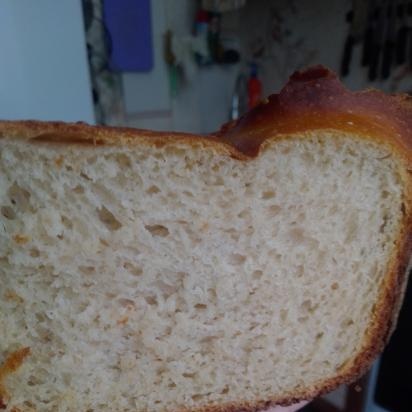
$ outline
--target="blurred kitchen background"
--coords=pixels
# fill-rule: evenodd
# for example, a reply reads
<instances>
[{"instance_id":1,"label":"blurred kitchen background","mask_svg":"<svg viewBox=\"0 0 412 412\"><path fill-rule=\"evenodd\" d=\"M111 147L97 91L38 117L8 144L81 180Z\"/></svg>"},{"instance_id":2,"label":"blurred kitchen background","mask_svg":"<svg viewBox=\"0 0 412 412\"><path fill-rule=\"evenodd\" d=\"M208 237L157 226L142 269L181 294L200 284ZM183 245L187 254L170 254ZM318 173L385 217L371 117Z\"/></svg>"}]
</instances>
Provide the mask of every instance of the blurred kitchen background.
<instances>
[{"instance_id":1,"label":"blurred kitchen background","mask_svg":"<svg viewBox=\"0 0 412 412\"><path fill-rule=\"evenodd\" d=\"M321 63L336 71L349 89L378 88L390 92L412 92L412 1L394 0L79 0L0 0L0 118L81 121L99 124L204 133L217 130L221 124L238 117L262 98L279 90L294 70ZM410 288L401 316L401 323L388 349L364 378L350 387L343 386L333 393L312 402L305 410L324 412L412 412L412 342L411 338L412 294Z\"/></svg>"}]
</instances>

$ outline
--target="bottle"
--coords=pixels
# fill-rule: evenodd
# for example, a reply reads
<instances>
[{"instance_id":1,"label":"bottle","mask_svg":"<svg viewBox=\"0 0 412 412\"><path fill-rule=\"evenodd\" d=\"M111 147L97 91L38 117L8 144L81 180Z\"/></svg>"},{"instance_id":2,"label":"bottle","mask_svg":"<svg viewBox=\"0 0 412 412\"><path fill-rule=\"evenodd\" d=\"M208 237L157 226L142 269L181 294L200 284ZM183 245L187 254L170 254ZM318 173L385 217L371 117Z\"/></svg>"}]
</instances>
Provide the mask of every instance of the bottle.
<instances>
[{"instance_id":1,"label":"bottle","mask_svg":"<svg viewBox=\"0 0 412 412\"><path fill-rule=\"evenodd\" d=\"M195 35L196 41L194 45L195 57L196 60L199 65L206 65L211 63L211 59L209 45L209 14L206 10L199 9L196 15L195 28Z\"/></svg>"},{"instance_id":2,"label":"bottle","mask_svg":"<svg viewBox=\"0 0 412 412\"><path fill-rule=\"evenodd\" d=\"M262 97L262 86L261 82L258 77L258 71L256 63L252 63L250 67L251 67L250 76L248 80L248 108L249 110L253 108L261 101Z\"/></svg>"}]
</instances>

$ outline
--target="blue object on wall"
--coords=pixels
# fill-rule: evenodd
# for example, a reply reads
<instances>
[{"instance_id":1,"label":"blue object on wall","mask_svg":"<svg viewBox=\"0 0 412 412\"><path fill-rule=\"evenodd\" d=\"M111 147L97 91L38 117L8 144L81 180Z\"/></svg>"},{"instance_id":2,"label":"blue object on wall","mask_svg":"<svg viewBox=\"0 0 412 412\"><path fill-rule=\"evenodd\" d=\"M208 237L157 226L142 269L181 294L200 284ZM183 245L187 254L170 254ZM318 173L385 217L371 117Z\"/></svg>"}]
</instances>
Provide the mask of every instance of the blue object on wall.
<instances>
[{"instance_id":1,"label":"blue object on wall","mask_svg":"<svg viewBox=\"0 0 412 412\"><path fill-rule=\"evenodd\" d=\"M109 46L111 50L110 65L113 70L122 71L150 71L153 67L153 55L152 36L151 13L150 0L104 0L104 20L107 31Z\"/></svg>"}]
</instances>

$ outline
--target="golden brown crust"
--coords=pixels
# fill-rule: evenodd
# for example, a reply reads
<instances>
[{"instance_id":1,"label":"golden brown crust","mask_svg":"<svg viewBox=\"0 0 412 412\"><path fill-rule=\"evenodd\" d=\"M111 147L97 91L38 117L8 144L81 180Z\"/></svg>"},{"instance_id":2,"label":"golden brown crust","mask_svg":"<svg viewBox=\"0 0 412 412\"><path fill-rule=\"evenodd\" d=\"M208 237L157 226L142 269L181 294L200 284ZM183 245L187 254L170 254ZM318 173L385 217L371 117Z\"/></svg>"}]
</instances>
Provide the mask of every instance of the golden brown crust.
<instances>
[{"instance_id":1,"label":"golden brown crust","mask_svg":"<svg viewBox=\"0 0 412 412\"><path fill-rule=\"evenodd\" d=\"M196 409L197 412L213 412L258 411L274 405L289 405L304 399L311 399L332 390L341 384L353 381L365 372L387 342L395 326L407 280L407 275L412 249L412 175L409 171L412 167L412 104L408 96L402 95L391 96L375 90L353 93L344 88L333 73L319 66L300 73L295 73L280 93L272 96L236 122L227 124L217 134L202 136L180 133L164 133L124 128L93 127L82 123L70 124L55 122L46 123L33 121L15 122L0 122L0 137L26 139L33 143L105 145L120 145L147 144L158 146L176 142L187 144L188 148L198 145L221 154L244 160L256 157L265 141L286 138L293 134L315 130L328 130L347 132L384 144L405 161L401 174L406 186L403 208L398 212L403 214L403 223L394 249L396 253L390 258L389 269L380 288L380 294L362 345L358 353L340 369L336 376L319 381L309 388L303 388L272 400L205 405Z\"/></svg>"},{"instance_id":2,"label":"golden brown crust","mask_svg":"<svg viewBox=\"0 0 412 412\"><path fill-rule=\"evenodd\" d=\"M92 126L82 122L75 123L55 122L45 122L33 120L25 120L23 121L0 121L0 139L5 137L28 141L33 144L78 145L88 146L119 145L149 145L157 147L163 146L169 143L182 143L191 146L199 145L202 147L209 148L219 153L225 154L234 157L243 157L233 147L214 136L204 136L185 133L169 132L160 132L122 127Z\"/></svg>"},{"instance_id":3,"label":"golden brown crust","mask_svg":"<svg viewBox=\"0 0 412 412\"><path fill-rule=\"evenodd\" d=\"M286 135L318 129L330 129L369 136L395 146L408 156L408 161L411 161L412 143L412 99L407 95L389 95L377 90L368 90L360 92L352 92L346 89L333 72L321 66L317 66L302 72L296 72L279 94L273 94L253 110L235 122L226 124L215 135L233 146L239 151L249 156L256 156L262 144L268 137Z\"/></svg>"}]
</instances>

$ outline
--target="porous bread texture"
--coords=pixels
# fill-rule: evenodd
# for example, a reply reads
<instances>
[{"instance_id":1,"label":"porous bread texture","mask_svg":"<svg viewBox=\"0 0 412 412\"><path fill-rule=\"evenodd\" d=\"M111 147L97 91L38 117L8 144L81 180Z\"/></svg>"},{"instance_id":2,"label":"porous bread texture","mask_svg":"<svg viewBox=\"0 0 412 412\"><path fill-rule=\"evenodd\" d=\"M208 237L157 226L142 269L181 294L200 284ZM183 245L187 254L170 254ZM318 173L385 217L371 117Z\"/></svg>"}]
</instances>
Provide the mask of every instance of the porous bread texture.
<instances>
[{"instance_id":1,"label":"porous bread texture","mask_svg":"<svg viewBox=\"0 0 412 412\"><path fill-rule=\"evenodd\" d=\"M0 140L0 365L6 354L25 346L32 352L17 372L7 377L5 384L10 396L7 412L15 407L25 411L161 411L194 410L205 406L281 399L286 394L305 390L334 377L364 349L365 338L400 227L400 208L405 195L398 159L385 146L348 134L329 131L314 131L275 141L268 139L256 160L240 161L198 146L170 143L158 149L149 145L87 147L35 144L6 139Z\"/></svg>"}]
</instances>

